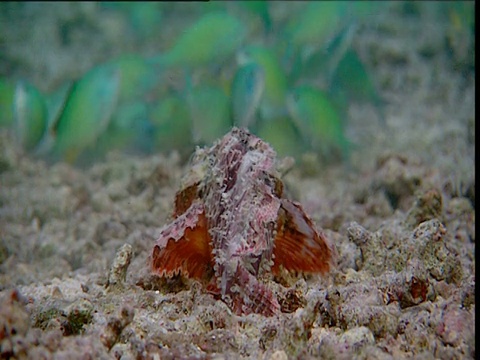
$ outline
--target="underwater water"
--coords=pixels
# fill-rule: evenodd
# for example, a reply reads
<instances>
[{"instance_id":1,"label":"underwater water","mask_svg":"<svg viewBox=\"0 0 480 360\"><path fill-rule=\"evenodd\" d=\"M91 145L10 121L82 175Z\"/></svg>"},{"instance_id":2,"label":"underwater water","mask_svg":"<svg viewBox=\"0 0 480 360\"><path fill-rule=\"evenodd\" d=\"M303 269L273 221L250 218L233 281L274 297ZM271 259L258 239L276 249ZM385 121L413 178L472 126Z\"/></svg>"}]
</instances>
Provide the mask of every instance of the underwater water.
<instances>
[{"instance_id":1,"label":"underwater water","mask_svg":"<svg viewBox=\"0 0 480 360\"><path fill-rule=\"evenodd\" d=\"M406 357L475 358L475 175L475 26L473 1L422 2L316 1L312 2L214 1L185 3L181 2L2 2L0 6L0 330L0 358L74 356L142 358L224 357L229 358ZM230 307L204 284L181 274L168 278L153 275L148 263L161 228L177 216L178 196L192 174L208 184L210 162L191 168L191 159L223 138L234 127L244 128L270 145L276 152L275 175L282 180L283 195L301 204L309 219L335 247L335 265L329 274L249 271L278 299L279 312L270 317L254 313L235 315Z\"/></svg>"}]
</instances>

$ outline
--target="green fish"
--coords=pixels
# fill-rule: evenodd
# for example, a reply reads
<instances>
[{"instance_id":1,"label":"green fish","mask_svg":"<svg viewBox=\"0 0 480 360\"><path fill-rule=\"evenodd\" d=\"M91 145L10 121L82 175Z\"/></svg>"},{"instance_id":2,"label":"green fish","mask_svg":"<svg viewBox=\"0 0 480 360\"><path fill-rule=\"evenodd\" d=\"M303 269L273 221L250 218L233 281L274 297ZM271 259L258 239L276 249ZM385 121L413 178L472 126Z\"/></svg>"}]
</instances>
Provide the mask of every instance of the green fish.
<instances>
[{"instance_id":1,"label":"green fish","mask_svg":"<svg viewBox=\"0 0 480 360\"><path fill-rule=\"evenodd\" d=\"M289 79L293 84L301 79L310 78L320 79L327 84L331 81L331 77L338 66L340 59L342 59L346 51L350 48L357 26L356 22L352 22L340 29L327 44L317 50L302 55L298 53L294 60Z\"/></svg>"},{"instance_id":2,"label":"green fish","mask_svg":"<svg viewBox=\"0 0 480 360\"><path fill-rule=\"evenodd\" d=\"M287 79L284 71L275 53L270 49L264 47L251 45L246 47L238 53L237 58L238 65L257 64L263 69L264 75L265 88L260 105L260 114L263 119L271 119L286 115L285 102L287 90Z\"/></svg>"},{"instance_id":3,"label":"green fish","mask_svg":"<svg viewBox=\"0 0 480 360\"><path fill-rule=\"evenodd\" d=\"M285 52L285 60L288 64L292 72L297 72L303 68L304 64L312 54L320 50L325 51L331 41L342 25L346 22L345 15L346 9L352 4L342 1L312 1L307 3L301 10L291 16L290 20L285 27L280 43L284 42L286 47Z\"/></svg>"},{"instance_id":4,"label":"green fish","mask_svg":"<svg viewBox=\"0 0 480 360\"><path fill-rule=\"evenodd\" d=\"M256 63L250 63L238 68L233 79L231 88L232 110L233 123L237 126L247 128L254 123L256 114L265 88L265 75L262 67Z\"/></svg>"},{"instance_id":5,"label":"green fish","mask_svg":"<svg viewBox=\"0 0 480 360\"><path fill-rule=\"evenodd\" d=\"M185 156L189 151L193 149L193 143L191 133L191 122L189 110L186 103L177 95L172 94L162 99L162 101L152 106L148 110L148 118L150 122L155 128L153 137L154 145L154 150L164 152L170 152L175 149Z\"/></svg>"},{"instance_id":6,"label":"green fish","mask_svg":"<svg viewBox=\"0 0 480 360\"><path fill-rule=\"evenodd\" d=\"M165 5L160 2L150 2L140 1L138 2L125 2L126 5L130 5L128 9L126 9L132 26L139 39L152 38L161 28L162 11L161 6Z\"/></svg>"},{"instance_id":7,"label":"green fish","mask_svg":"<svg viewBox=\"0 0 480 360\"><path fill-rule=\"evenodd\" d=\"M330 87L329 91L342 107L347 107L349 103L353 101L364 102L369 102L373 104L379 112L382 123L386 124L384 112L385 102L381 97L378 92L373 81L364 65L354 50L351 49L346 51L342 59L340 60L336 69L332 76Z\"/></svg>"},{"instance_id":8,"label":"green fish","mask_svg":"<svg viewBox=\"0 0 480 360\"><path fill-rule=\"evenodd\" d=\"M267 34L271 31L272 27L272 20L270 14L269 8L268 1L263 0L255 1L234 1L233 3L237 4L246 9L250 12L259 16L262 21L264 28L265 34Z\"/></svg>"},{"instance_id":9,"label":"green fish","mask_svg":"<svg viewBox=\"0 0 480 360\"><path fill-rule=\"evenodd\" d=\"M121 103L131 102L133 101L142 100L145 96L159 81L155 66L150 61L145 59L140 56L132 54L126 54L107 62L103 66L115 68L118 70L120 78L118 101Z\"/></svg>"},{"instance_id":10,"label":"green fish","mask_svg":"<svg viewBox=\"0 0 480 360\"><path fill-rule=\"evenodd\" d=\"M278 155L282 157L291 156L297 158L307 149L297 129L288 116L273 119L266 121L260 121L255 132L255 134L270 144L274 148Z\"/></svg>"},{"instance_id":11,"label":"green fish","mask_svg":"<svg viewBox=\"0 0 480 360\"><path fill-rule=\"evenodd\" d=\"M46 155L51 151L55 141L55 137L54 130L59 119L64 109L67 100L70 94L73 83L68 81L51 93L46 95L47 119L47 128L45 134L38 145L35 149L35 155L40 156Z\"/></svg>"},{"instance_id":12,"label":"green fish","mask_svg":"<svg viewBox=\"0 0 480 360\"><path fill-rule=\"evenodd\" d=\"M132 153L147 153L151 151L153 139L153 127L148 120L147 105L143 102L133 102L117 106L109 124L107 128L98 139L96 142L96 153L106 153L111 150L115 149Z\"/></svg>"},{"instance_id":13,"label":"green fish","mask_svg":"<svg viewBox=\"0 0 480 360\"><path fill-rule=\"evenodd\" d=\"M287 25L285 32L285 36L289 44L296 48L307 45L312 45L316 47L324 45L337 30L348 7L352 5L345 1L313 1L308 3L302 11L292 17L291 21Z\"/></svg>"},{"instance_id":14,"label":"green fish","mask_svg":"<svg viewBox=\"0 0 480 360\"><path fill-rule=\"evenodd\" d=\"M311 148L319 152L327 158L333 157L338 150L344 159L348 160L350 143L345 136L342 122L339 113L327 95L327 94L311 86L304 85L296 88L288 95L287 102L287 106L294 122L305 140L310 144Z\"/></svg>"},{"instance_id":15,"label":"green fish","mask_svg":"<svg viewBox=\"0 0 480 360\"><path fill-rule=\"evenodd\" d=\"M120 73L117 67L113 66L107 64L93 68L73 85L62 113L54 129L56 137L54 146L52 150L54 157L61 158L72 164L84 149L93 145L98 138L107 127L117 103L119 93L120 79Z\"/></svg>"},{"instance_id":16,"label":"green fish","mask_svg":"<svg viewBox=\"0 0 480 360\"><path fill-rule=\"evenodd\" d=\"M52 92L46 95L46 102L48 113L48 124L50 130L55 127L58 120L63 112L66 102L71 92L73 82L67 81L60 86Z\"/></svg>"},{"instance_id":17,"label":"green fish","mask_svg":"<svg viewBox=\"0 0 480 360\"><path fill-rule=\"evenodd\" d=\"M195 144L200 145L210 144L215 140L221 137L232 128L232 122L230 116L230 99L221 88L215 86L203 85L194 88L187 92L186 97L190 112L190 116L192 120L192 137Z\"/></svg>"},{"instance_id":18,"label":"green fish","mask_svg":"<svg viewBox=\"0 0 480 360\"><path fill-rule=\"evenodd\" d=\"M350 3L347 9L347 13L350 19L356 19L362 21L367 20L382 11L389 6L388 2L376 1L356 1Z\"/></svg>"},{"instance_id":19,"label":"green fish","mask_svg":"<svg viewBox=\"0 0 480 360\"><path fill-rule=\"evenodd\" d=\"M14 118L13 112L13 108L15 89L15 84L6 79L0 78L0 128L5 127L9 127L13 124Z\"/></svg>"},{"instance_id":20,"label":"green fish","mask_svg":"<svg viewBox=\"0 0 480 360\"><path fill-rule=\"evenodd\" d=\"M185 67L190 69L205 65L221 62L233 54L236 50L243 42L246 36L246 28L238 19L225 12L217 11L206 14L185 30L177 41L169 51L162 55L151 60L165 67Z\"/></svg>"},{"instance_id":21,"label":"green fish","mask_svg":"<svg viewBox=\"0 0 480 360\"><path fill-rule=\"evenodd\" d=\"M26 82L21 81L16 84L14 99L14 120L13 127L15 137L24 149L31 152L39 143L46 131L47 127L47 108L44 96L32 85Z\"/></svg>"}]
</instances>

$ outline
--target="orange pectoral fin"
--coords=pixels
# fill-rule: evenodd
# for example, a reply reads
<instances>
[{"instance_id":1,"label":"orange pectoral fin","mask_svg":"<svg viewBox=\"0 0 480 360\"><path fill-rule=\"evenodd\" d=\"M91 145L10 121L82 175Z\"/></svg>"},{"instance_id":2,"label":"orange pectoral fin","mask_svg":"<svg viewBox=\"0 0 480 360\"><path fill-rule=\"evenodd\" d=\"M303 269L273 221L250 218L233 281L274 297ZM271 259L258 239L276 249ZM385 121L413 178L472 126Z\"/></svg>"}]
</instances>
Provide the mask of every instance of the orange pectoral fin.
<instances>
[{"instance_id":1,"label":"orange pectoral fin","mask_svg":"<svg viewBox=\"0 0 480 360\"><path fill-rule=\"evenodd\" d=\"M312 222L299 205L286 199L282 199L282 204L279 210L277 222L277 231L274 243L274 264L272 268L273 273L278 274L281 266L290 271L295 271L315 273L315 272L324 273L328 272L332 266L333 258L333 249L326 238L323 233L316 230Z\"/></svg>"},{"instance_id":2,"label":"orange pectoral fin","mask_svg":"<svg viewBox=\"0 0 480 360\"><path fill-rule=\"evenodd\" d=\"M171 276L180 272L186 276L199 279L206 278L211 274L213 267L212 251L205 214L202 210L200 214L193 214L197 217L193 219L193 224L184 227L182 236L177 239L173 236L165 238L163 233L167 232L170 233L169 228L164 231L154 247L152 254L151 262L152 270L160 276ZM180 223L180 227L186 223L182 221L182 216L175 220L173 225ZM191 216L189 210L183 215Z\"/></svg>"}]
</instances>

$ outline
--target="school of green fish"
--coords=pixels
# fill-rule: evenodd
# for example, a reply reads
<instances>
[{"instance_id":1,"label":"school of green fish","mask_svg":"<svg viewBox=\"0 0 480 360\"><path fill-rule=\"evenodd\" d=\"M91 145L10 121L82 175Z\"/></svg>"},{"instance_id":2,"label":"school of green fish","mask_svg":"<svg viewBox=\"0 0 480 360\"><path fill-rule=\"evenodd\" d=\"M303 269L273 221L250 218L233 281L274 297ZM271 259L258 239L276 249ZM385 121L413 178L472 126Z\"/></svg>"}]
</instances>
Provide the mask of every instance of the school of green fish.
<instances>
[{"instance_id":1,"label":"school of green fish","mask_svg":"<svg viewBox=\"0 0 480 360\"><path fill-rule=\"evenodd\" d=\"M267 1L217 2L196 16L196 20L177 33L169 49L149 58L136 54L125 54L92 68L79 79L66 82L51 94L42 94L36 86L25 79L16 81L0 76L0 128L8 129L26 152L52 160L73 163L84 157L98 157L113 149L145 153L178 151L186 156L198 145L210 144L234 126L245 127L271 144L281 156L298 156L307 151L313 151L326 158L348 161L352 143L346 136L346 108L351 100L371 103L381 114L384 104L371 75L352 45L356 29L383 6L381 2L345 2L341 1L307 2L295 8L285 21L277 23L271 15L271 4ZM127 13L139 36L161 30L158 18L169 16L162 3L120 3L103 5ZM172 85L168 80L173 71L179 73L182 80Z\"/></svg>"}]
</instances>

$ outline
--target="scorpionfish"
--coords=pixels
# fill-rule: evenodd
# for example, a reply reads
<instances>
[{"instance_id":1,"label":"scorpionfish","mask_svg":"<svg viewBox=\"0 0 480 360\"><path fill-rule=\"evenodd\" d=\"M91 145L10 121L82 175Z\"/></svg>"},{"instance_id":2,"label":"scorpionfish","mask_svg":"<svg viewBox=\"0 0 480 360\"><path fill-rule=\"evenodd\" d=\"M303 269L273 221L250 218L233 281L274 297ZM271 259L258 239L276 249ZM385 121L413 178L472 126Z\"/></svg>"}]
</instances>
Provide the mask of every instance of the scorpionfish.
<instances>
[{"instance_id":1,"label":"scorpionfish","mask_svg":"<svg viewBox=\"0 0 480 360\"><path fill-rule=\"evenodd\" d=\"M210 148L197 148L191 160L189 170L182 181L181 189L176 195L173 221L161 228L160 235L153 248L150 258L151 269L157 275L169 277L180 273L185 276L198 279L208 285L207 289L218 296L237 314L257 313L270 316L280 312L279 302L265 279L269 273L278 274L282 267L288 271L316 273L326 273L331 269L334 250L322 231L318 230L299 204L284 197L283 184L275 165L276 154L270 145L246 130L235 127Z\"/></svg>"}]
</instances>

